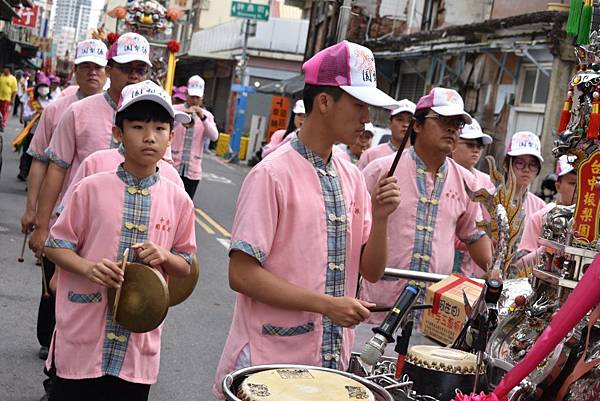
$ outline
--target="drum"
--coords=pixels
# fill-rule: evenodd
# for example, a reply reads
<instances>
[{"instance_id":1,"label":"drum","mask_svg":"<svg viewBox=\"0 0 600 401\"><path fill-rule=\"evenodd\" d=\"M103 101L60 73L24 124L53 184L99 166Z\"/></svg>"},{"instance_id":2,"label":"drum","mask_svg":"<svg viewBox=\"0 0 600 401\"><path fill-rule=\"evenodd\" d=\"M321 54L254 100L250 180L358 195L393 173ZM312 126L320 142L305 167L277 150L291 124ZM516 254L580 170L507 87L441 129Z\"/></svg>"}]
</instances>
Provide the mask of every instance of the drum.
<instances>
[{"instance_id":1,"label":"drum","mask_svg":"<svg viewBox=\"0 0 600 401\"><path fill-rule=\"evenodd\" d=\"M404 371L414 383L413 388L417 394L430 396L440 400L452 400L456 394L456 389L466 393L472 393L475 380L477 364L475 355L459 350L437 346L418 345L410 348L406 356ZM481 367L479 383L484 383L485 369ZM485 390L484 386L480 385L478 391Z\"/></svg>"},{"instance_id":2,"label":"drum","mask_svg":"<svg viewBox=\"0 0 600 401\"><path fill-rule=\"evenodd\" d=\"M226 376L223 383L223 390L226 400L231 401L358 401L393 401L391 395L383 388L367 380L349 373L326 368L300 365L285 365L262 365L245 368L232 373Z\"/></svg>"},{"instance_id":3,"label":"drum","mask_svg":"<svg viewBox=\"0 0 600 401\"><path fill-rule=\"evenodd\" d=\"M132 332L141 333L150 331L158 327L166 316L169 304L169 296L167 283L161 273L149 266L137 263L127 263L125 270L117 311L116 322ZM108 302L112 312L115 298L115 289L108 289Z\"/></svg>"},{"instance_id":4,"label":"drum","mask_svg":"<svg viewBox=\"0 0 600 401\"><path fill-rule=\"evenodd\" d=\"M169 306L174 306L181 303L191 295L199 279L199 264L196 256L194 255L191 262L190 273L186 276L182 277L168 276L169 302Z\"/></svg>"}]
</instances>

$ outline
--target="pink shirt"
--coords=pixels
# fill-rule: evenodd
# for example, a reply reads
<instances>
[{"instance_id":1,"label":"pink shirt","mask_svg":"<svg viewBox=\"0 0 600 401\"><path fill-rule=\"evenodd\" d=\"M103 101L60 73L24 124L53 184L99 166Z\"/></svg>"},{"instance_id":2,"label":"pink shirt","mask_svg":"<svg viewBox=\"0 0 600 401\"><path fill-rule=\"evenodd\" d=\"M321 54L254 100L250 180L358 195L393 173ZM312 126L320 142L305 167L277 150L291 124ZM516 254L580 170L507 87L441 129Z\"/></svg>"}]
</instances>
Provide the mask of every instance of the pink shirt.
<instances>
[{"instance_id":1,"label":"pink shirt","mask_svg":"<svg viewBox=\"0 0 600 401\"><path fill-rule=\"evenodd\" d=\"M169 180L159 178L159 173L138 181L120 168L115 172L103 172L83 179L74 191L64 210L51 230L46 246L73 250L82 257L91 261L98 261L105 258L115 261L119 260L125 248L147 239L190 261L196 250L194 208L191 200L185 191ZM67 379L94 378L110 374L130 382L148 384L156 382L159 368L161 327L146 333L132 333L112 321L112 314L108 312L106 288L92 282L83 276L57 268L58 276L56 298L56 326L52 343L54 350L54 360L58 376ZM52 364L52 352L47 361L47 368ZM135 259L135 252L130 252L130 261ZM128 229L124 222L135 224ZM149 193L142 193L142 189L149 189ZM119 353L120 346L126 348ZM132 194L131 189L138 190Z\"/></svg>"},{"instance_id":2,"label":"pink shirt","mask_svg":"<svg viewBox=\"0 0 600 401\"><path fill-rule=\"evenodd\" d=\"M380 144L365 150L357 163L357 167L362 170L372 161L396 153L397 149L391 142Z\"/></svg>"},{"instance_id":3,"label":"pink shirt","mask_svg":"<svg viewBox=\"0 0 600 401\"><path fill-rule=\"evenodd\" d=\"M456 250L455 257L460 264L458 267L459 271L464 275L468 277L473 277L482 278L485 272L472 259L467 250L466 245L457 238L456 241ZM492 194L495 192L495 187L489 175L477 169L469 170L475 178L477 187L480 188L484 188ZM480 205L482 210L483 220L489 220L490 216L489 215L482 205Z\"/></svg>"},{"instance_id":4,"label":"pink shirt","mask_svg":"<svg viewBox=\"0 0 600 401\"><path fill-rule=\"evenodd\" d=\"M327 166L319 157L316 163L297 138L281 147L251 170L243 183L238 201L232 234L231 249L242 251L256 258L264 268L289 282L317 293L328 293L325 284L332 275L339 275L338 288L341 296L355 297L358 277L361 248L368 238L371 224L371 211L370 198L362 176L355 166L333 155ZM324 353L328 346L322 341L325 325L323 316L312 312L286 310L262 303L238 293L232 323L217 371L213 391L218 398L222 397L221 384L225 375L233 371L242 350L249 346L250 364L289 363L321 366L324 360L335 360L341 369L347 369L354 337L353 329L338 327L341 341L339 352ZM339 183L341 190L336 196L346 213L337 215L326 206L322 184L326 181ZM339 249L328 249L328 229L336 226L345 233ZM328 262L333 254L346 260L341 264Z\"/></svg>"},{"instance_id":5,"label":"pink shirt","mask_svg":"<svg viewBox=\"0 0 600 401\"><path fill-rule=\"evenodd\" d=\"M480 239L484 234L476 228L475 222L482 219L480 206L470 200L464 186L465 180L471 189L477 189L477 185L472 174L449 158L436 174L428 173L425 166L412 147L403 152L394 175L398 180L401 196L400 207L390 215L388 223L388 238L389 242L387 266L401 269L425 271L442 274L452 274L455 248L454 238L458 236L463 242L470 243ZM376 283L370 283L363 279L361 289L361 298L382 306L392 305L405 285L405 280L381 280ZM395 154L375 160L363 170L369 190L373 190L380 178L387 174L395 156ZM378 323L386 314L372 314L371 322Z\"/></svg>"},{"instance_id":6,"label":"pink shirt","mask_svg":"<svg viewBox=\"0 0 600 401\"><path fill-rule=\"evenodd\" d=\"M50 160L68 171L62 189L63 194L69 186L72 179L82 161L95 151L118 146L112 135L112 130L116 105L110 105L112 101L106 92L93 95L72 104L65 111L56 129L46 152Z\"/></svg>"},{"instance_id":7,"label":"pink shirt","mask_svg":"<svg viewBox=\"0 0 600 401\"><path fill-rule=\"evenodd\" d=\"M262 153L262 158L264 158L276 148L277 148L279 144L283 141L286 131L285 129L281 129L274 132L271 136L270 140L268 144L264 146Z\"/></svg>"},{"instance_id":8,"label":"pink shirt","mask_svg":"<svg viewBox=\"0 0 600 401\"><path fill-rule=\"evenodd\" d=\"M535 252L540 245L539 242L539 238L541 234L541 230L547 213L557 205L554 203L548 203L543 208L538 210L526 217L524 226L523 235L519 247L519 251L523 250L529 252Z\"/></svg>"},{"instance_id":9,"label":"pink shirt","mask_svg":"<svg viewBox=\"0 0 600 401\"><path fill-rule=\"evenodd\" d=\"M62 116L68 107L73 103L81 99L81 97L77 91L76 92L66 96L62 96L55 100L47 107L43 111L32 139L27 153L38 160L45 162L47 162L48 158L45 151L49 144L55 130Z\"/></svg>"},{"instance_id":10,"label":"pink shirt","mask_svg":"<svg viewBox=\"0 0 600 401\"><path fill-rule=\"evenodd\" d=\"M101 172L115 171L118 167L124 161L124 157L122 153L122 147L111 149L100 150L93 153L84 159L73 177L70 185L62 199L62 204L59 208L59 212L62 212L63 206L67 204L74 190L79 182L86 177ZM183 182L177 171L170 163L161 159L157 165L159 169L161 176L184 188Z\"/></svg>"},{"instance_id":11,"label":"pink shirt","mask_svg":"<svg viewBox=\"0 0 600 401\"><path fill-rule=\"evenodd\" d=\"M194 126L188 129L181 124L176 124L174 129L175 133L171 145L171 152L173 159L173 163L180 175L192 180L200 180L202 176L202 169L201 165L204 146L204 138L208 138L212 141L217 140L219 134L212 114L203 108L203 112L206 118L202 122L195 112L193 115Z\"/></svg>"}]
</instances>

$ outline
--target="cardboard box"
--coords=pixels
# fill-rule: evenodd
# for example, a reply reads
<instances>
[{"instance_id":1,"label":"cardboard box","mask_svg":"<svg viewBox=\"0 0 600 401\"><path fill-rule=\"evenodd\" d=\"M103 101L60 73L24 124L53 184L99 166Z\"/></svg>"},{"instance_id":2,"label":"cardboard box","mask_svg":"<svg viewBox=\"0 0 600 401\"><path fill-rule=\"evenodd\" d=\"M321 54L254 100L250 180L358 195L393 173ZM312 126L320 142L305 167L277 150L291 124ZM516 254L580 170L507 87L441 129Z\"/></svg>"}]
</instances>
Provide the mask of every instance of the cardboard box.
<instances>
[{"instance_id":1,"label":"cardboard box","mask_svg":"<svg viewBox=\"0 0 600 401\"><path fill-rule=\"evenodd\" d=\"M425 299L425 304L432 304L434 308L424 311L422 323L422 333L427 336L443 344L448 345L453 343L460 333L467 319L463 298L463 289L471 305L473 305L480 295L483 285L462 275L454 274L445 279L432 285L427 289Z\"/></svg>"}]
</instances>

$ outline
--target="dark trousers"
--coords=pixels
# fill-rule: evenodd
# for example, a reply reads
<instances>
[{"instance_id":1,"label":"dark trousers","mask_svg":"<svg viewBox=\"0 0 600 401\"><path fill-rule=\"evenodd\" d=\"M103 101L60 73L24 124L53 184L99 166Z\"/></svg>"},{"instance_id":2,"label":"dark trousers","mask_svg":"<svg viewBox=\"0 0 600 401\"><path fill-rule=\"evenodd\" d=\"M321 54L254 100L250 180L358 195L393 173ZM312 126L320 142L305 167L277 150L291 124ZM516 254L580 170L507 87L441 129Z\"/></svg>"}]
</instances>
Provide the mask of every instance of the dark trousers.
<instances>
[{"instance_id":1,"label":"dark trousers","mask_svg":"<svg viewBox=\"0 0 600 401\"><path fill-rule=\"evenodd\" d=\"M13 116L17 116L19 107L21 104L21 102L19 96L15 96L15 98L13 110Z\"/></svg>"},{"instance_id":2,"label":"dark trousers","mask_svg":"<svg viewBox=\"0 0 600 401\"><path fill-rule=\"evenodd\" d=\"M20 158L19 169L19 176L25 180L27 179L32 162L32 157L27 152L33 137L33 129L32 132L28 133L23 141L21 149L22 153Z\"/></svg>"},{"instance_id":3,"label":"dark trousers","mask_svg":"<svg viewBox=\"0 0 600 401\"><path fill-rule=\"evenodd\" d=\"M91 379L73 380L63 379L54 375L52 382L49 401L147 401L149 395L150 385L134 383L128 382L117 377L111 376L103 376L99 378Z\"/></svg>"},{"instance_id":4,"label":"dark trousers","mask_svg":"<svg viewBox=\"0 0 600 401\"><path fill-rule=\"evenodd\" d=\"M192 180L185 177L181 176L181 178L184 184L185 190L193 201L195 193L196 192L199 181L200 180Z\"/></svg>"},{"instance_id":5,"label":"dark trousers","mask_svg":"<svg viewBox=\"0 0 600 401\"><path fill-rule=\"evenodd\" d=\"M39 305L37 321L37 337L41 346L49 347L54 329L55 325L55 297L51 294L48 288L49 296L45 298L44 296L43 283L42 284L42 294ZM45 257L42 258L42 269L46 278L46 283L49 283L55 270L55 264Z\"/></svg>"}]
</instances>

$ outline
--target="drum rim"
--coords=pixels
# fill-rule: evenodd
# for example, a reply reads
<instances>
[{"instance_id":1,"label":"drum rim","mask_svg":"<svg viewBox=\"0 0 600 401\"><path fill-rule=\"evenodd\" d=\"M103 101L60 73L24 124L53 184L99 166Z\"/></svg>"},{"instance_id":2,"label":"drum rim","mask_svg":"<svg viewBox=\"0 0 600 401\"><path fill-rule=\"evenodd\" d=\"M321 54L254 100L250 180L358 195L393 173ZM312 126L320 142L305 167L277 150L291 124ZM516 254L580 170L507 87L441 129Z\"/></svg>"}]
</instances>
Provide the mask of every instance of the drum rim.
<instances>
[{"instance_id":1,"label":"drum rim","mask_svg":"<svg viewBox=\"0 0 600 401\"><path fill-rule=\"evenodd\" d=\"M256 365L240 369L237 370L226 375L222 382L222 389L225 396L233 397L233 399L239 399L236 394L233 394L230 388L236 378L240 376L261 372L266 370L281 369L288 369L292 368L297 369L310 369L324 371L339 374L348 378L355 380L368 388L373 392L375 396L379 395L384 397L385 401L394 401L394 400L390 393L381 386L373 382L359 376L343 371L316 366L297 364L269 364L265 365Z\"/></svg>"}]
</instances>

